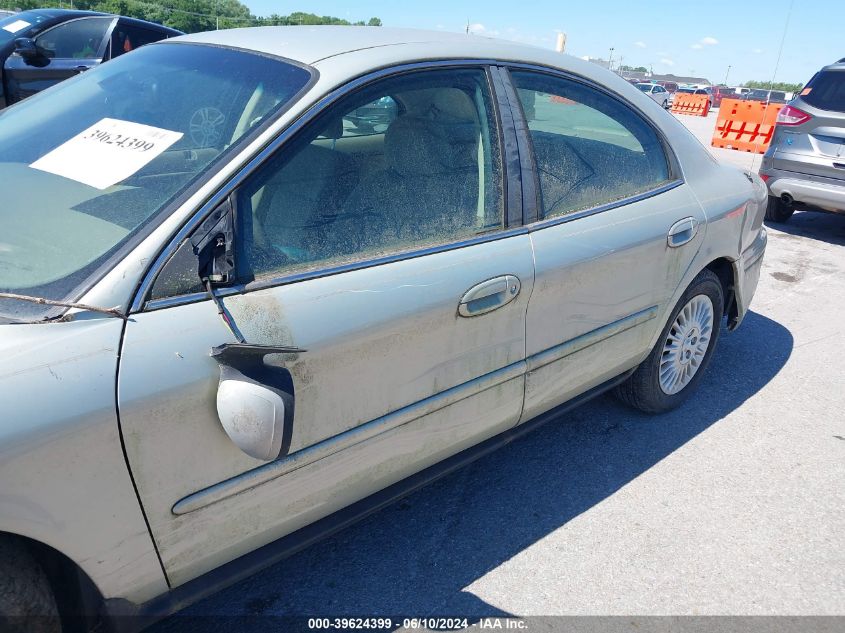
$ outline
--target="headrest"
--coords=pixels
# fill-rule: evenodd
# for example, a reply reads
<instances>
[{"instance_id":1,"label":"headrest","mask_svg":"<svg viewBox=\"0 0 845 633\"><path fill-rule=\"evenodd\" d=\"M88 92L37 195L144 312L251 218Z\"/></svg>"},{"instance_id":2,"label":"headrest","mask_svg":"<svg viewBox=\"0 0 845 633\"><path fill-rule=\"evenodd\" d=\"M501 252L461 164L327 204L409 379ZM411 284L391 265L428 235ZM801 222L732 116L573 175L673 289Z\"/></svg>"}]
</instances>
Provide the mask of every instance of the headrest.
<instances>
[{"instance_id":1,"label":"headrest","mask_svg":"<svg viewBox=\"0 0 845 633\"><path fill-rule=\"evenodd\" d=\"M387 131L385 137L385 155L388 167L405 176L431 175L449 172L454 164L454 149L446 138L444 128L432 120L406 115L393 121Z\"/></svg>"}]
</instances>

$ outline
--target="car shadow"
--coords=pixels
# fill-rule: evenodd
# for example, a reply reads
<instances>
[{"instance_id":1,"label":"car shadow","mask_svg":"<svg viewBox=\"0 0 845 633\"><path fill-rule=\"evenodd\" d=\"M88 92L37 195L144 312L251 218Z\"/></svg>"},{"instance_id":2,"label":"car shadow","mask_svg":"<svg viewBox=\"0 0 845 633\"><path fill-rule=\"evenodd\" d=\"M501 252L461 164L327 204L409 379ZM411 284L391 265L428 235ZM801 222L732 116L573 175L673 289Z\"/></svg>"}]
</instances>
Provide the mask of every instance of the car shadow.
<instances>
[{"instance_id":1,"label":"car shadow","mask_svg":"<svg viewBox=\"0 0 845 633\"><path fill-rule=\"evenodd\" d=\"M845 215L821 211L796 211L787 223L765 222L768 227L795 236L806 237L823 241L836 245L845 245Z\"/></svg>"},{"instance_id":2,"label":"car shadow","mask_svg":"<svg viewBox=\"0 0 845 633\"><path fill-rule=\"evenodd\" d=\"M608 497L742 405L780 372L792 353L793 337L784 326L752 311L736 333L723 333L708 372L696 392L681 409L659 416L648 416L625 407L606 395L564 415L481 460L417 492L336 535L155 625L150 631L223 631L308 630L304 617L395 616L465 616L474 621L481 617L510 616L465 590L468 585Z\"/></svg>"}]
</instances>

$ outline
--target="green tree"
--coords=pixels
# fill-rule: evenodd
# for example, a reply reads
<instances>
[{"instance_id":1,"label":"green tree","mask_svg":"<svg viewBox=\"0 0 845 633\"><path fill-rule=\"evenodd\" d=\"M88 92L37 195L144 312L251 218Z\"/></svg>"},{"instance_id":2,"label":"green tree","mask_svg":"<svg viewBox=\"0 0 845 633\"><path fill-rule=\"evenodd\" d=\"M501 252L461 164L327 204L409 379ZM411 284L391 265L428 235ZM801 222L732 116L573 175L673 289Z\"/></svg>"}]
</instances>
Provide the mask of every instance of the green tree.
<instances>
[{"instance_id":1,"label":"green tree","mask_svg":"<svg viewBox=\"0 0 845 633\"><path fill-rule=\"evenodd\" d=\"M212 30L253 26L292 25L321 25L325 24L352 25L350 21L332 16L321 16L305 12L294 12L288 15L275 14L265 17L258 17L252 14L247 6L237 0L74 0L74 8L99 11L133 17L165 25L189 33ZM0 6L24 10L37 8L68 7L70 1L48 0L0 0ZM362 20L354 22L355 25L381 26L381 20L375 17L366 22Z\"/></svg>"},{"instance_id":2,"label":"green tree","mask_svg":"<svg viewBox=\"0 0 845 633\"><path fill-rule=\"evenodd\" d=\"M776 82L764 81L758 81L757 80L744 82L743 87L754 89L776 90L780 91L798 93L803 88L803 84L797 83Z\"/></svg>"}]
</instances>

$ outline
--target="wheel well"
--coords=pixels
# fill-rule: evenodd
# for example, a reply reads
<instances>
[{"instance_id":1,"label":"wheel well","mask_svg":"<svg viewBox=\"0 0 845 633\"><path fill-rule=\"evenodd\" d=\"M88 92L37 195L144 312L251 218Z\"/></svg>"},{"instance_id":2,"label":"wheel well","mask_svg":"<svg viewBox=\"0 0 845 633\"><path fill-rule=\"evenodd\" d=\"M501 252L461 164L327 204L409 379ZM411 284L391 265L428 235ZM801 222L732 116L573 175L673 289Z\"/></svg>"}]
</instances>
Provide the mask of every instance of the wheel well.
<instances>
[{"instance_id":1,"label":"wheel well","mask_svg":"<svg viewBox=\"0 0 845 633\"><path fill-rule=\"evenodd\" d=\"M47 576L62 619L63 630L74 633L92 630L99 621L103 598L96 586L84 571L69 558L57 550L39 541L15 534L0 532L0 539L11 539L23 543Z\"/></svg>"},{"instance_id":2,"label":"wheel well","mask_svg":"<svg viewBox=\"0 0 845 633\"><path fill-rule=\"evenodd\" d=\"M727 316L729 327L736 322L738 315L738 310L735 298L734 281L734 272L732 263L727 258L720 258L710 263L705 267L715 273L719 279L721 284L725 303L724 308L725 315Z\"/></svg>"}]
</instances>

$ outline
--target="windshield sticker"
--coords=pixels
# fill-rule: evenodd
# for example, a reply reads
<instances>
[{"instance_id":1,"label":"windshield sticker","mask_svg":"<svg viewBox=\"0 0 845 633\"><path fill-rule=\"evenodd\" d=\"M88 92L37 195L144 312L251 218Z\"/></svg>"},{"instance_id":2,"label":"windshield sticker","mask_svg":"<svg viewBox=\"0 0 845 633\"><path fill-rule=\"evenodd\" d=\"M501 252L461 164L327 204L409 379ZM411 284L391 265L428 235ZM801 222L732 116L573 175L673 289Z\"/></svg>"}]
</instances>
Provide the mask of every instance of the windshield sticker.
<instances>
[{"instance_id":1,"label":"windshield sticker","mask_svg":"<svg viewBox=\"0 0 845 633\"><path fill-rule=\"evenodd\" d=\"M183 137L183 133L116 119L105 118L58 147L33 163L30 167L77 181L90 186L103 190L132 176Z\"/></svg>"},{"instance_id":2,"label":"windshield sticker","mask_svg":"<svg viewBox=\"0 0 845 633\"><path fill-rule=\"evenodd\" d=\"M24 20L17 20L3 27L3 30L13 34L17 33L22 30L32 25Z\"/></svg>"}]
</instances>

